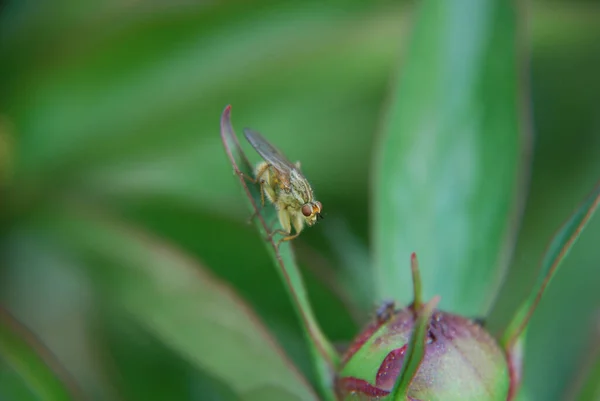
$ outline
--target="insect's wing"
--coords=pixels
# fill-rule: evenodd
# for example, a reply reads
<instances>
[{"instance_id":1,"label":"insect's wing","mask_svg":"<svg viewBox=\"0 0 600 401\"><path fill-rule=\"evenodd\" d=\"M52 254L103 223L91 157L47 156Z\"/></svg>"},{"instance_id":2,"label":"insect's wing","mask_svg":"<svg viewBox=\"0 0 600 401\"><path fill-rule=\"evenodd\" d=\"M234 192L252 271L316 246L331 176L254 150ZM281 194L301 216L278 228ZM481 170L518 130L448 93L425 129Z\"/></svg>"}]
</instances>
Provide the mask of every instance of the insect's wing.
<instances>
[{"instance_id":1,"label":"insect's wing","mask_svg":"<svg viewBox=\"0 0 600 401\"><path fill-rule=\"evenodd\" d=\"M244 135L248 141L264 160L282 173L289 175L292 170L297 170L297 167L293 164L277 149L272 145L259 133L250 129L246 128L244 130Z\"/></svg>"}]
</instances>

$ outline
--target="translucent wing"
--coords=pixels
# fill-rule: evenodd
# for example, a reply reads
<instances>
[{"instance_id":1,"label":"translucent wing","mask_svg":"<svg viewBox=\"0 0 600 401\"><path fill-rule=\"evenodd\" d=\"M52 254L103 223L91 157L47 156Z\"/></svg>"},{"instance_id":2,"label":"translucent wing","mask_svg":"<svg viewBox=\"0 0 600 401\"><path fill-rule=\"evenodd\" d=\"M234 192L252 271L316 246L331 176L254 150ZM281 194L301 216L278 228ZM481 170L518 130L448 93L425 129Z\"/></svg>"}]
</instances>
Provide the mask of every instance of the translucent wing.
<instances>
[{"instance_id":1,"label":"translucent wing","mask_svg":"<svg viewBox=\"0 0 600 401\"><path fill-rule=\"evenodd\" d=\"M259 133L250 129L246 128L244 130L244 135L248 141L264 160L282 173L289 175L293 169L299 172L296 166L292 163L277 149L272 145Z\"/></svg>"}]
</instances>

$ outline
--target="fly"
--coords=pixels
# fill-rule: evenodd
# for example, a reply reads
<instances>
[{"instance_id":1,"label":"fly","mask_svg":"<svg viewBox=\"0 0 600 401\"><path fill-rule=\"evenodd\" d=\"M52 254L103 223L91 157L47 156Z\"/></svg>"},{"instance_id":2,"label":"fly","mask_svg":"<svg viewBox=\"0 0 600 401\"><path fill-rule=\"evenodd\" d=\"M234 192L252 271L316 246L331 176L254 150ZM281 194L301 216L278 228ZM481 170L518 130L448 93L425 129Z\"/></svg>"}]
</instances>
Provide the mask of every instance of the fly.
<instances>
[{"instance_id":1,"label":"fly","mask_svg":"<svg viewBox=\"0 0 600 401\"><path fill-rule=\"evenodd\" d=\"M275 230L271 235L278 233L284 236L278 243L296 238L303 229L305 224L311 226L315 224L317 220L322 218L322 204L314 198L313 190L308 181L300 171L300 162L292 163L277 149L272 145L259 133L247 128L244 131L244 135L253 148L259 153L263 160L256 165L252 182L259 184L261 189L261 206L265 205L265 198L275 206L282 229Z\"/></svg>"}]
</instances>

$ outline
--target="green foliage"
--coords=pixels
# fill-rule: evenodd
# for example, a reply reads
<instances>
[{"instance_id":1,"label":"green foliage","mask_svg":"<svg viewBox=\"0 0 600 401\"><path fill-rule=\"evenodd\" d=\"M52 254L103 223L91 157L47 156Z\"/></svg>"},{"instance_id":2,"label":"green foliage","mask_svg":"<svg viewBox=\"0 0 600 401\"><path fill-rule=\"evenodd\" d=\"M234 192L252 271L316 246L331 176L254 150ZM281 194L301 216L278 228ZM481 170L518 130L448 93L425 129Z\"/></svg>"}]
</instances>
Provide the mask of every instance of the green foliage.
<instances>
[{"instance_id":1,"label":"green foliage","mask_svg":"<svg viewBox=\"0 0 600 401\"><path fill-rule=\"evenodd\" d=\"M425 349L427 338L428 327L434 310L439 302L439 296L422 306L422 310L417 310L417 318L410 338L405 356L405 360L396 383L390 395L390 399L396 401L405 401L410 399L408 394L410 385L420 366L422 360L425 354Z\"/></svg>"},{"instance_id":2,"label":"green foliage","mask_svg":"<svg viewBox=\"0 0 600 401\"><path fill-rule=\"evenodd\" d=\"M596 355L596 359L591 367L589 374L585 379L584 385L579 394L577 400L580 401L597 401L600 397L600 356Z\"/></svg>"},{"instance_id":3,"label":"green foliage","mask_svg":"<svg viewBox=\"0 0 600 401\"><path fill-rule=\"evenodd\" d=\"M556 273L561 263L571 249L573 245L594 214L600 202L600 186L598 186L585 202L580 206L554 237L542 261L539 275L534 287L525 301L517 310L514 317L502 334L501 341L507 349L512 348L525 329L546 288Z\"/></svg>"},{"instance_id":4,"label":"green foliage","mask_svg":"<svg viewBox=\"0 0 600 401\"><path fill-rule=\"evenodd\" d=\"M8 399L54 401L69 401L78 399L79 391L73 385L54 357L42 346L28 330L17 322L7 311L0 309L0 397Z\"/></svg>"},{"instance_id":5,"label":"green foliage","mask_svg":"<svg viewBox=\"0 0 600 401\"><path fill-rule=\"evenodd\" d=\"M442 295L441 309L473 316L486 313L506 269L514 241L516 214L522 202L517 200L518 182L524 173L519 171L523 128L520 123L519 44L517 34L517 11L513 3L500 0L424 1L417 11L415 26L398 82L395 86L376 160L377 184L375 191L374 244L379 291L381 298L393 297L407 304L411 298L409 271L401 267L413 251L421 256L425 298Z\"/></svg>"},{"instance_id":6,"label":"green foliage","mask_svg":"<svg viewBox=\"0 0 600 401\"><path fill-rule=\"evenodd\" d=\"M549 238L597 181L600 168L597 116L600 60L600 8L585 2L535 2L527 10L514 8L514 2L430 2L417 13L412 2L321 2L187 2L143 1L59 2L11 1L0 10L0 303L39 338L76 382L87 400L245 399L249 400L316 399L313 389L319 388L309 343L261 235L245 222L251 216L218 136L218 118L226 104L233 104L236 125L254 127L301 164L325 208L326 220L302 234L293 245L307 295L325 337L337 342L349 342L361 323L351 319L373 309L372 301L387 294L406 302L411 294L406 265L411 251L418 251L422 263L424 300L442 294L442 307L472 314L486 313L510 259L516 199L521 117L517 80L517 49L530 59L531 100L536 141L529 191L513 265L489 319L490 327L503 328L527 297ZM600 226L592 220L541 301L528 331L523 388L529 401L559 400L569 389L587 343L587 331L575 329L597 312L600 250L596 244ZM0 397L41 400L29 382L46 383L69 398L63 374L4 327L1 354ZM402 75L385 121L386 143L376 137L389 83L399 66ZM428 123L434 127L435 146L411 148ZM428 165L426 183L410 179L411 159ZM408 203L403 209L386 202L386 194L400 194ZM10 358L28 360L26 372L5 366ZM518 43L514 27L527 25L528 43ZM375 273L367 263L369 250L376 256ZM373 293L371 280L376 274L378 293ZM452 191L457 176L465 185ZM416 19L415 36L406 35ZM222 289L225 281L237 295Z\"/></svg>"},{"instance_id":7,"label":"green foliage","mask_svg":"<svg viewBox=\"0 0 600 401\"><path fill-rule=\"evenodd\" d=\"M172 352L163 341L151 335L140 326L128 319L127 314L114 308L107 308L99 313L98 322L94 329L98 331L103 339L100 343L99 359L110 380L125 399L137 401L147 401L171 399L184 400L195 399L202 393L203 398L218 401L237 401L239 398L225 382L218 380L181 356ZM148 381L147 377L160 376L161 380Z\"/></svg>"},{"instance_id":8,"label":"green foliage","mask_svg":"<svg viewBox=\"0 0 600 401\"><path fill-rule=\"evenodd\" d=\"M168 347L199 368L208 371L240 396L262 388L283 386L287 392L303 400L316 399L307 385L251 312L231 291L202 268L168 245L129 227L111 222L110 217L85 211L78 204L71 204L68 214L56 208L42 230L57 241L59 246L80 254L85 261L100 293L119 310L126 311L136 323L158 338Z\"/></svg>"}]
</instances>

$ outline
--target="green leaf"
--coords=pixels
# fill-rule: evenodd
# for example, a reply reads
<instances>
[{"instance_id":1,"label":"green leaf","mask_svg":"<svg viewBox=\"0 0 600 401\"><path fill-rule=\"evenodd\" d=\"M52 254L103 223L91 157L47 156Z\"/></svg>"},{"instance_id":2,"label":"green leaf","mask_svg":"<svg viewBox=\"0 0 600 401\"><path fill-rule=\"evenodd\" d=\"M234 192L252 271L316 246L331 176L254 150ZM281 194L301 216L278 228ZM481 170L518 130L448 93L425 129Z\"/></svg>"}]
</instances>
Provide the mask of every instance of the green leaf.
<instances>
[{"instance_id":1,"label":"green leaf","mask_svg":"<svg viewBox=\"0 0 600 401\"><path fill-rule=\"evenodd\" d=\"M210 214L197 212L194 206L186 208L164 201L146 202L142 205L137 204L119 213L125 220L129 220L176 244L189 254L202 259L204 265L233 287L251 306L262 319L295 364L313 384L315 382L309 349L293 306L268 253L264 250L264 239L258 235L253 225L246 223L250 214L244 204L244 199L239 196L240 191L239 182L232 180L237 190L237 208L242 216L243 222L228 221ZM328 277L334 266L326 266L311 256L317 252L305 244L295 243L300 266L311 303L319 306L314 313L328 339L345 339L357 330L342 301L346 299L341 291L331 292L329 284L337 285L337 276ZM231 180L231 173L228 168L223 171L226 180ZM219 154L223 168L223 151L221 147ZM235 244L236 252L231 252L231 244ZM324 281L321 276L328 276Z\"/></svg>"},{"instance_id":2,"label":"green leaf","mask_svg":"<svg viewBox=\"0 0 600 401\"><path fill-rule=\"evenodd\" d=\"M266 238L267 248L277 267L279 273L302 323L312 352L314 365L322 391L328 400L335 400L332 390L332 378L339 362L339 357L333 346L323 334L315 318L298 268L289 241L278 244L276 239L270 236L272 222L277 222L277 214L274 207L262 207L259 185L247 185L247 179L253 177L253 169L241 148L233 129L230 116L231 106L227 106L223 112L221 120L221 135L226 152L233 167L233 173L238 176L243 189L255 214L255 223L261 235Z\"/></svg>"},{"instance_id":3,"label":"green leaf","mask_svg":"<svg viewBox=\"0 0 600 401\"><path fill-rule=\"evenodd\" d=\"M575 401L596 401L600 400L600 353L596 349L595 356L595 360L589 368L588 374L578 395Z\"/></svg>"},{"instance_id":4,"label":"green leaf","mask_svg":"<svg viewBox=\"0 0 600 401\"><path fill-rule=\"evenodd\" d=\"M546 288L557 271L560 265L591 218L596 210L600 201L600 185L598 185L594 191L582 205L578 208L570 218L556 234L550 243L548 248L542 260L538 278L528 297L519 307L507 327L503 332L501 342L506 349L511 349L523 331L526 327Z\"/></svg>"},{"instance_id":5,"label":"green leaf","mask_svg":"<svg viewBox=\"0 0 600 401\"><path fill-rule=\"evenodd\" d=\"M513 223L522 201L517 200L522 137L520 136L516 5L502 0L428 0L419 3L412 37L398 83L394 85L376 161L376 175L373 244L379 296L409 302L411 294L409 273L403 266L413 250L420 254L425 299L440 294L444 309L463 314L477 316L488 310L507 267L516 227Z\"/></svg>"},{"instance_id":6,"label":"green leaf","mask_svg":"<svg viewBox=\"0 0 600 401\"><path fill-rule=\"evenodd\" d=\"M527 393L525 389L522 389L516 397L515 401L532 401L533 399L534 398L530 397L528 391Z\"/></svg>"},{"instance_id":7,"label":"green leaf","mask_svg":"<svg viewBox=\"0 0 600 401\"><path fill-rule=\"evenodd\" d=\"M85 208L73 202L66 206L54 208L46 218L45 233L59 242L59 246L83 258L89 267L88 273L104 298L129 315L145 329L192 364L229 386L238 395L266 386L281 387L303 400L317 400L312 390L266 331L257 317L231 289L210 274L200 265L166 243L125 225L114 222L111 217Z\"/></svg>"},{"instance_id":8,"label":"green leaf","mask_svg":"<svg viewBox=\"0 0 600 401\"><path fill-rule=\"evenodd\" d=\"M591 340L585 350L585 354L579 365L579 371L575 378L575 382L572 390L564 400L588 401L600 401L600 314L595 320Z\"/></svg>"},{"instance_id":9,"label":"green leaf","mask_svg":"<svg viewBox=\"0 0 600 401\"><path fill-rule=\"evenodd\" d=\"M425 354L428 329L433 312L440 300L439 296L436 296L419 310L417 310L418 316L411 335L403 364L393 389L390 394L389 399L397 401L406 401L411 399L408 394L410 385L419 368Z\"/></svg>"},{"instance_id":10,"label":"green leaf","mask_svg":"<svg viewBox=\"0 0 600 401\"><path fill-rule=\"evenodd\" d=\"M280 388L263 388L252 392L247 394L242 397L242 401L279 401L283 400L288 401L300 401L294 395Z\"/></svg>"},{"instance_id":11,"label":"green leaf","mask_svg":"<svg viewBox=\"0 0 600 401\"><path fill-rule=\"evenodd\" d=\"M240 398L225 384L213 379L170 349L122 312L105 308L93 329L98 342L98 358L106 374L123 399L131 401L152 401L175 400L181 401L203 399L214 401L236 401Z\"/></svg>"},{"instance_id":12,"label":"green leaf","mask_svg":"<svg viewBox=\"0 0 600 401\"><path fill-rule=\"evenodd\" d=\"M15 399L16 394L25 395L26 388L30 391L26 392L32 400L49 401L66 401L80 399L81 395L67 374L60 366L53 356L34 336L31 332L17 321L4 309L0 307L0 372L2 387L0 394ZM3 373L6 368L10 371Z\"/></svg>"},{"instance_id":13,"label":"green leaf","mask_svg":"<svg viewBox=\"0 0 600 401\"><path fill-rule=\"evenodd\" d=\"M339 267L335 275L335 280L351 295L350 302L353 309L357 310L357 314L363 317L362 321L368 321L367 317L372 311L373 306L376 302L372 272L370 265L370 256L366 245L350 228L348 222L340 217L336 218L328 215L326 224L323 225L323 230L332 252Z\"/></svg>"},{"instance_id":14,"label":"green leaf","mask_svg":"<svg viewBox=\"0 0 600 401\"><path fill-rule=\"evenodd\" d=\"M38 399L37 395L27 385L16 372L0 363L0 399L16 400L23 401L37 401Z\"/></svg>"},{"instance_id":15,"label":"green leaf","mask_svg":"<svg viewBox=\"0 0 600 401\"><path fill-rule=\"evenodd\" d=\"M513 262L497 303L486 324L492 333L500 334L529 293L539 271L541 258L552 236L598 181L600 169L600 144L596 127L598 96L600 92L598 42L592 38L600 38L599 9L592 10L589 3L575 2L548 3L540 2L530 10L531 60L532 103L534 106L535 136L534 161L527 207L519 234L518 246ZM600 237L600 220L596 214L566 258L538 306L529 324L524 372L525 385L531 400L555 400L565 393L579 364L580 355L587 351L588 330L583 329L595 314L600 303L600 292L596 290L600 279L600 249L597 245ZM547 363L550 354L554 363ZM569 334L565 336L565 328L569 328Z\"/></svg>"}]
</instances>

